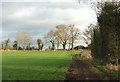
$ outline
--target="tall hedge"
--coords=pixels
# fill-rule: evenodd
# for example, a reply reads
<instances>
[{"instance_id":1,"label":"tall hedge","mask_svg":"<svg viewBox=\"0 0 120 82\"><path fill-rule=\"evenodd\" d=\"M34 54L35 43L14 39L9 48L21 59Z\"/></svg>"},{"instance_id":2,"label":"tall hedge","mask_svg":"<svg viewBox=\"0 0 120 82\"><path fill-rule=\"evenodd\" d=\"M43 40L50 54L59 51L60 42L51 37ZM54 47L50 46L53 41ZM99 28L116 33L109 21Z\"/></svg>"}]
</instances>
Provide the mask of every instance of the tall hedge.
<instances>
[{"instance_id":1,"label":"tall hedge","mask_svg":"<svg viewBox=\"0 0 120 82\"><path fill-rule=\"evenodd\" d=\"M109 63L118 64L118 60L120 60L120 3L113 3L107 2L102 8L102 10L98 18L96 19L98 19L98 23L100 27L98 32L96 29L94 32L94 37L92 43L93 41L92 46L93 44L93 49L92 51L96 58L97 57L101 59L106 61L105 62Z\"/></svg>"},{"instance_id":2,"label":"tall hedge","mask_svg":"<svg viewBox=\"0 0 120 82\"><path fill-rule=\"evenodd\" d=\"M98 28L96 28L92 31L94 32L93 37L94 35L92 42L92 54L94 57L95 58L102 58L101 49L102 44L101 43L101 38L100 29Z\"/></svg>"}]
</instances>

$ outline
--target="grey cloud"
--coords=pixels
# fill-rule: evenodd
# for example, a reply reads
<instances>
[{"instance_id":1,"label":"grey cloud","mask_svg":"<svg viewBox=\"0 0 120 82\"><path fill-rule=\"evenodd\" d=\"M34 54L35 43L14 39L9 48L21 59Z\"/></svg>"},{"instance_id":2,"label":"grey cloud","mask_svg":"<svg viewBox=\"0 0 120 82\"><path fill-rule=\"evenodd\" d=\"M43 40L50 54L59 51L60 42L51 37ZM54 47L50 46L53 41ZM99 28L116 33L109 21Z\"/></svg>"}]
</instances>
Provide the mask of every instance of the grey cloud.
<instances>
[{"instance_id":1,"label":"grey cloud","mask_svg":"<svg viewBox=\"0 0 120 82\"><path fill-rule=\"evenodd\" d=\"M2 7L2 18L3 40L8 34L10 38L12 38L16 36L14 35L18 32L29 32L27 33L31 34L32 38L36 39L38 36L43 37L49 30L54 29L56 25L61 24L75 24L75 25L79 27L77 28L84 29L85 26L91 23L95 23L96 21L95 13L90 8L86 8L82 6L77 3L71 2L63 2L59 3L47 2L32 2L34 3L28 2L3 2Z\"/></svg>"}]
</instances>

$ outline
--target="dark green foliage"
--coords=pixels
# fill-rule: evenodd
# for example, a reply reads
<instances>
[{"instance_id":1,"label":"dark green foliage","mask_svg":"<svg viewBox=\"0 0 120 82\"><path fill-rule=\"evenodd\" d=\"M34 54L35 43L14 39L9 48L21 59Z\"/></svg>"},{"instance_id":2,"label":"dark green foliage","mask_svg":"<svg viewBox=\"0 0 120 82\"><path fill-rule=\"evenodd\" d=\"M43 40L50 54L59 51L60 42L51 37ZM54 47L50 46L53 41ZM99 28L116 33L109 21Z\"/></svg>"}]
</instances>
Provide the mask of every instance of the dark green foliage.
<instances>
[{"instance_id":1,"label":"dark green foliage","mask_svg":"<svg viewBox=\"0 0 120 82\"><path fill-rule=\"evenodd\" d=\"M18 43L19 42L15 41L14 40L13 49L17 50L18 44Z\"/></svg>"},{"instance_id":2,"label":"dark green foliage","mask_svg":"<svg viewBox=\"0 0 120 82\"><path fill-rule=\"evenodd\" d=\"M23 50L23 48L19 46L18 49L19 50Z\"/></svg>"},{"instance_id":3,"label":"dark green foliage","mask_svg":"<svg viewBox=\"0 0 120 82\"><path fill-rule=\"evenodd\" d=\"M43 48L43 44L41 39L37 39L38 46L38 50L42 50Z\"/></svg>"},{"instance_id":4,"label":"dark green foliage","mask_svg":"<svg viewBox=\"0 0 120 82\"><path fill-rule=\"evenodd\" d=\"M100 27L100 31L94 31L93 47L93 54L97 54L98 56L99 57L105 60L105 62L114 64L118 64L118 59L120 59L119 54L120 56L120 3L113 3L107 2L103 7L101 12L98 18L98 23ZM102 53L99 53L100 52Z\"/></svg>"},{"instance_id":5,"label":"dark green foliage","mask_svg":"<svg viewBox=\"0 0 120 82\"><path fill-rule=\"evenodd\" d=\"M95 28L94 31L93 37L94 35L92 42L92 53L95 59L96 58L102 58L101 49L102 44L101 43L101 37L99 28Z\"/></svg>"}]
</instances>

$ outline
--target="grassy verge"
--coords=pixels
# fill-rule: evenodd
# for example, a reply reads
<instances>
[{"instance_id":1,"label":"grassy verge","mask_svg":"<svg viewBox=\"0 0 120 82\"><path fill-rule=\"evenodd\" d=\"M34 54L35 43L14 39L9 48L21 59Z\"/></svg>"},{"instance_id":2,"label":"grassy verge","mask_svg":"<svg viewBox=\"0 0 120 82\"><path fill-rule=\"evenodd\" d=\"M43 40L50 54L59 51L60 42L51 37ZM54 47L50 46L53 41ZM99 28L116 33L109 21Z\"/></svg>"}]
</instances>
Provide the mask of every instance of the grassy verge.
<instances>
[{"instance_id":1,"label":"grassy verge","mask_svg":"<svg viewBox=\"0 0 120 82\"><path fill-rule=\"evenodd\" d=\"M120 72L117 72L109 70L106 68L105 64L101 63L101 61L99 60L89 60L85 58L81 57L77 58L81 61L82 61L87 64L87 65L92 72L97 75L99 80L118 80L119 78Z\"/></svg>"}]
</instances>

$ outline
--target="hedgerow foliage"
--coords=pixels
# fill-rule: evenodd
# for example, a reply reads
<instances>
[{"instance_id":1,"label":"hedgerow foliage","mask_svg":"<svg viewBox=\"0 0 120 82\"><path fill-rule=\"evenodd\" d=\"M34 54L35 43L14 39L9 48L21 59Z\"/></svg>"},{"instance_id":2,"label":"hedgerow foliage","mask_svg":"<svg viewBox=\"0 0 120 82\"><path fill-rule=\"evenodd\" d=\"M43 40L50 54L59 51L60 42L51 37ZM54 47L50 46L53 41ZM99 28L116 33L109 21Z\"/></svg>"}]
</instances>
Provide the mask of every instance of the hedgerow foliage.
<instances>
[{"instance_id":1,"label":"hedgerow foliage","mask_svg":"<svg viewBox=\"0 0 120 82\"><path fill-rule=\"evenodd\" d=\"M98 57L105 60L105 62L113 63L114 64L118 64L118 60L120 60L120 3L113 3L107 2L107 4L106 2L102 8L102 10L97 19L98 19L99 28L95 29L94 30L94 35L93 39L92 44L93 47L91 48L93 49L92 52L95 57Z\"/></svg>"}]
</instances>

